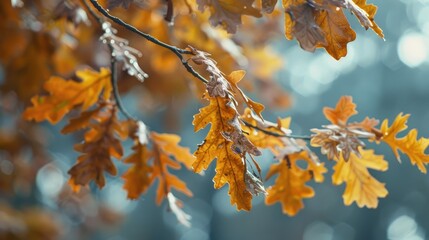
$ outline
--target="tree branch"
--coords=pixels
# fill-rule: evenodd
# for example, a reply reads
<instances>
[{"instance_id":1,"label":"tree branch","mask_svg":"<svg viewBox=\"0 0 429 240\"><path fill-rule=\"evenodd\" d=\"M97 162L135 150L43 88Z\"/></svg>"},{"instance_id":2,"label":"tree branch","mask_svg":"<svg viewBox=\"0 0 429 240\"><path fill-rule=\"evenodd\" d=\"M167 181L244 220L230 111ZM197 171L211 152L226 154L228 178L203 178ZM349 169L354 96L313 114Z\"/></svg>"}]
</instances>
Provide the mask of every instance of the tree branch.
<instances>
[{"instance_id":1,"label":"tree branch","mask_svg":"<svg viewBox=\"0 0 429 240\"><path fill-rule=\"evenodd\" d=\"M165 48L169 50L175 54L181 61L187 71L204 83L208 83L208 80L206 79L196 71L189 65L188 61L184 59L183 54L192 54L192 52L186 49L182 49L168 44L163 42L152 36L139 30L133 26L125 22L119 18L114 16L110 14L99 4L97 0L90 0L93 6L102 14L109 19L118 24L122 26L128 30L137 34L143 37L147 40L155 44Z\"/></svg>"}]
</instances>

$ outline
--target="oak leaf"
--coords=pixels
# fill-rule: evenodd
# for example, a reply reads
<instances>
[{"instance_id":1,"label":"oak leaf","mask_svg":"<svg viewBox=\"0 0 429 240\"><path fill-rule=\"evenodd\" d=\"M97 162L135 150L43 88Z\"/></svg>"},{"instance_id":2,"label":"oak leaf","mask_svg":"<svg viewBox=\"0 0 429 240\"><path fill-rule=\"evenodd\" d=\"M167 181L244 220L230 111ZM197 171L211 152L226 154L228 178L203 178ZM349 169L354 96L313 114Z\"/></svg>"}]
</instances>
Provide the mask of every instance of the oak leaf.
<instances>
[{"instance_id":1,"label":"oak leaf","mask_svg":"<svg viewBox=\"0 0 429 240\"><path fill-rule=\"evenodd\" d=\"M319 25L322 30L325 34L327 45L322 45L331 56L338 60L342 57L346 56L347 52L347 45L349 42L354 41L356 37L356 33L352 30L342 10L337 7L333 6L328 6L326 10L320 11L315 11L315 20L317 25Z\"/></svg>"},{"instance_id":2,"label":"oak leaf","mask_svg":"<svg viewBox=\"0 0 429 240\"><path fill-rule=\"evenodd\" d=\"M349 118L354 115L357 114L356 108L356 104L354 104L351 96L342 96L334 109L327 107L323 108L323 112L326 118L333 124L344 126L346 125Z\"/></svg>"},{"instance_id":3,"label":"oak leaf","mask_svg":"<svg viewBox=\"0 0 429 240\"><path fill-rule=\"evenodd\" d=\"M212 161L217 158L216 173L213 179L215 188L218 189L228 183L229 185L229 193L232 205L236 204L238 209L250 210L252 197L251 193L247 190L245 182L245 175L246 171L242 157L237 152L233 151L232 147L234 143L224 138L222 133L227 133L234 132L234 127L230 125L230 121L236 117L236 110L232 107L229 99L218 97L210 97L208 106L201 108L199 113L195 115L193 120L194 130L196 132L204 128L211 123L211 127L204 141L198 148L194 154L196 156L196 160L193 164L194 171L198 173L208 168Z\"/></svg>"},{"instance_id":4,"label":"oak leaf","mask_svg":"<svg viewBox=\"0 0 429 240\"><path fill-rule=\"evenodd\" d=\"M50 94L46 96L34 96L31 100L33 106L27 108L23 114L23 117L27 120L33 119L38 122L46 120L53 124L58 122L71 110L82 104L82 110L86 110L97 102L100 97L105 100L109 99L112 91L112 87L110 81L110 71L105 68L101 68L100 72L96 72L88 69L86 70L81 70L76 72L77 77L82 80L79 82L58 77L51 77L44 85L44 89Z\"/></svg>"},{"instance_id":5,"label":"oak leaf","mask_svg":"<svg viewBox=\"0 0 429 240\"><path fill-rule=\"evenodd\" d=\"M238 87L238 83L242 80L246 73L244 70L237 70L239 71L234 71L229 74L226 78L229 83L230 83L232 88L234 92L238 92L242 97L245 102L250 109L252 109L263 121L262 112L265 107L260 103L254 101L245 95L245 93Z\"/></svg>"},{"instance_id":6,"label":"oak leaf","mask_svg":"<svg viewBox=\"0 0 429 240\"><path fill-rule=\"evenodd\" d=\"M279 174L273 186L270 186L267 190L268 195L265 200L266 205L271 205L279 201L282 205L283 213L293 216L297 214L304 206L303 201L304 198L310 198L314 196L314 190L310 186L306 185L307 182L313 179L317 182L323 182L324 178L323 174L327 171L323 164L315 164L309 155L306 151L300 151L302 152L281 156L280 162L271 166L266 176L267 180L276 174ZM308 164L306 168L302 168L296 163L299 161L304 161Z\"/></svg>"},{"instance_id":7,"label":"oak leaf","mask_svg":"<svg viewBox=\"0 0 429 240\"><path fill-rule=\"evenodd\" d=\"M301 48L308 51L314 52L316 48L320 46L324 46L328 45L325 34L319 25L315 21L315 9L306 4L302 4L298 5L292 5L285 10L288 14L285 18L286 37L291 40L295 37L299 43Z\"/></svg>"},{"instance_id":8,"label":"oak leaf","mask_svg":"<svg viewBox=\"0 0 429 240\"><path fill-rule=\"evenodd\" d=\"M168 172L168 168L176 169L176 170L181 168L180 163L184 164L188 168L190 167L190 163L194 161L194 156L190 153L188 148L184 148L177 145L180 140L179 136L171 134L160 134L153 132L150 135L153 145L152 153L153 155L153 169L149 181L151 182L158 178L159 182L156 197L156 203L160 204L165 197L170 193L172 188L173 188L183 193L188 196L192 196L192 192L187 187L185 183L177 177Z\"/></svg>"},{"instance_id":9,"label":"oak leaf","mask_svg":"<svg viewBox=\"0 0 429 240\"><path fill-rule=\"evenodd\" d=\"M114 176L117 174L117 169L112 161L112 157L119 159L123 156L123 148L118 136L124 139L128 134L128 130L126 126L117 119L115 107L111 106L111 108L106 111L101 113L94 118L95 122L89 125L89 130L85 133L84 142L75 145L75 150L81 153L77 160L77 163L67 172L71 175L70 184L75 191L79 190L80 186L86 186L91 180L95 181L99 188L104 187L105 183L104 171Z\"/></svg>"},{"instance_id":10,"label":"oak leaf","mask_svg":"<svg viewBox=\"0 0 429 240\"><path fill-rule=\"evenodd\" d=\"M122 177L124 180L124 184L123 188L127 191L127 197L130 199L136 199L150 187L152 183L149 175L153 172L153 167L149 165L149 160L152 156L152 152L148 150L146 145L142 144L137 140L132 149L133 153L124 160L124 163L129 164L133 164L124 174Z\"/></svg>"},{"instance_id":11,"label":"oak leaf","mask_svg":"<svg viewBox=\"0 0 429 240\"><path fill-rule=\"evenodd\" d=\"M271 124L267 121L262 122L254 117L250 109L246 108L241 118L244 121L248 124L255 127L251 127L244 124L243 126L243 130L248 133L247 138L257 147L262 148L266 148L270 149L273 153L277 153L277 149L284 146L284 142L277 136L255 129L257 127L261 127L270 132L275 134L282 135L285 133L279 129L275 124ZM290 122L290 118L286 118L285 120ZM288 129L288 124L283 128Z\"/></svg>"},{"instance_id":12,"label":"oak leaf","mask_svg":"<svg viewBox=\"0 0 429 240\"><path fill-rule=\"evenodd\" d=\"M413 165L417 165L418 169L422 172L426 174L427 170L425 166L429 163L429 155L425 154L426 149L429 145L429 139L422 137L418 139L417 138L418 133L416 129L413 129L406 134L406 136L400 138L396 136L402 132L406 130L408 127L406 123L410 115L404 115L400 112L390 127L387 119L383 121L380 130L382 134L381 140L387 143L392 149L398 161L402 161L400 159L399 151L407 155Z\"/></svg>"},{"instance_id":13,"label":"oak leaf","mask_svg":"<svg viewBox=\"0 0 429 240\"><path fill-rule=\"evenodd\" d=\"M341 155L334 167L334 173L332 177L333 184L338 185L346 182L346 187L343 195L344 205L350 205L355 201L359 207L377 208L378 203L378 199L385 197L388 193L383 182L382 184L368 172L368 169L374 169L380 171L386 171L388 168L388 163L384 160L382 155L375 155L373 150L368 150L360 149L361 157L356 156L355 154L352 154L347 162Z\"/></svg>"},{"instance_id":14,"label":"oak leaf","mask_svg":"<svg viewBox=\"0 0 429 240\"><path fill-rule=\"evenodd\" d=\"M353 0L353 1L358 7L364 11L363 13L359 10L352 10L352 11L359 20L361 23L361 25L367 29L370 27L379 37L384 38L384 35L382 29L375 23L374 18L378 7L373 4L368 4L367 5L366 0ZM351 2L351 0L347 1Z\"/></svg>"}]
</instances>

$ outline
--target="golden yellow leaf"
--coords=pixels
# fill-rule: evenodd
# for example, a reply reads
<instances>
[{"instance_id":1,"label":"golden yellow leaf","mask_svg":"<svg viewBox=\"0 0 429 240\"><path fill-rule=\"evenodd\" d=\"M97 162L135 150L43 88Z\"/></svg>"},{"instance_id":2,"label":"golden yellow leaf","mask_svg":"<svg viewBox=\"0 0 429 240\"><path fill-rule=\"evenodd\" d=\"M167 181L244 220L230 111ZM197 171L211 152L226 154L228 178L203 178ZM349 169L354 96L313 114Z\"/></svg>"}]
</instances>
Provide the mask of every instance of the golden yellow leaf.
<instances>
[{"instance_id":1,"label":"golden yellow leaf","mask_svg":"<svg viewBox=\"0 0 429 240\"><path fill-rule=\"evenodd\" d=\"M59 77L51 77L44 85L44 89L50 94L47 96L34 96L31 100L33 106L27 108L23 114L23 117L27 120L33 119L38 122L46 120L54 124L60 121L69 111L82 104L82 110L86 110L97 102L101 94L102 99L107 100L109 99L112 91L112 87L110 81L110 71L105 68L101 68L100 72L95 72L89 69L85 70L77 71L76 74L81 80L81 82L70 80L66 80Z\"/></svg>"},{"instance_id":2,"label":"golden yellow leaf","mask_svg":"<svg viewBox=\"0 0 429 240\"><path fill-rule=\"evenodd\" d=\"M408 127L406 123L410 115L403 115L400 112L390 127L387 118L382 122L381 129L382 135L381 140L387 143L392 149L399 162L400 160L399 151L400 151L408 156L412 164L417 166L421 172L426 173L427 171L426 166L429 162L429 155L425 154L426 149L429 145L429 139L422 137L418 140L417 137L418 133L416 129L413 129L407 133L407 135L401 138L396 137L398 134L406 130Z\"/></svg>"},{"instance_id":3,"label":"golden yellow leaf","mask_svg":"<svg viewBox=\"0 0 429 240\"><path fill-rule=\"evenodd\" d=\"M385 187L385 183L381 183L368 172L368 169L372 169L380 171L386 171L388 168L388 163L384 160L382 155L375 155L373 150L368 150L360 149L361 158L357 157L354 153L351 154L349 160L346 162L341 155L334 167L334 173L332 177L333 184L338 185L346 182L346 187L343 195L344 205L350 205L355 201L359 207L377 208L378 203L378 199L387 196L388 192Z\"/></svg>"},{"instance_id":4,"label":"golden yellow leaf","mask_svg":"<svg viewBox=\"0 0 429 240\"><path fill-rule=\"evenodd\" d=\"M247 137L256 147L263 148L269 148L272 152L276 154L278 148L284 146L284 142L279 137L271 135L255 129L255 128L243 125L243 130L247 133ZM246 108L241 118L241 119L245 121L253 126L258 126L258 120L254 119L249 108ZM277 126L270 126L264 129L268 130L268 131L282 135L285 133L279 130ZM290 122L290 118L285 118L287 119L279 120L285 125L280 127L287 128L289 127L288 122Z\"/></svg>"},{"instance_id":5,"label":"golden yellow leaf","mask_svg":"<svg viewBox=\"0 0 429 240\"><path fill-rule=\"evenodd\" d=\"M233 143L224 138L222 134L232 132L234 128L230 125L230 121L234 119L236 115L236 111L230 105L230 100L219 97L209 98L210 103L208 106L201 108L199 113L195 115L193 120L194 130L198 131L204 128L211 123L211 127L204 141L198 148L194 154L196 156L196 160L193 164L194 171L198 173L208 168L208 167L214 159L217 159L216 170L216 174L214 177L214 186L217 190L227 183L229 184L229 194L231 197L231 204L236 204L238 209L250 210L252 197L250 193L246 188L244 176L246 171L242 157L231 149Z\"/></svg>"},{"instance_id":6,"label":"golden yellow leaf","mask_svg":"<svg viewBox=\"0 0 429 240\"><path fill-rule=\"evenodd\" d=\"M301 152L288 155L281 159L280 163L271 166L267 175L267 179L272 177L273 175L278 174L278 176L273 186L270 186L267 190L268 194L265 200L266 205L271 205L279 201L282 205L283 213L293 216L297 214L304 206L303 201L304 198L310 198L314 196L314 190L310 186L306 185L307 182L313 179L317 182L322 182L324 179L323 174L327 171L323 164L316 165L312 160L306 151L301 151ZM297 161L305 161L308 166L304 169L297 165Z\"/></svg>"},{"instance_id":7,"label":"golden yellow leaf","mask_svg":"<svg viewBox=\"0 0 429 240\"><path fill-rule=\"evenodd\" d=\"M231 85L233 89L234 92L238 92L242 97L245 102L249 108L253 110L261 119L263 119L262 114L261 114L264 109L265 108L263 104L254 101L247 97L244 93L238 86L238 82L240 82L245 75L247 73L243 70L237 70L239 71L234 71L229 74L226 78Z\"/></svg>"}]
</instances>

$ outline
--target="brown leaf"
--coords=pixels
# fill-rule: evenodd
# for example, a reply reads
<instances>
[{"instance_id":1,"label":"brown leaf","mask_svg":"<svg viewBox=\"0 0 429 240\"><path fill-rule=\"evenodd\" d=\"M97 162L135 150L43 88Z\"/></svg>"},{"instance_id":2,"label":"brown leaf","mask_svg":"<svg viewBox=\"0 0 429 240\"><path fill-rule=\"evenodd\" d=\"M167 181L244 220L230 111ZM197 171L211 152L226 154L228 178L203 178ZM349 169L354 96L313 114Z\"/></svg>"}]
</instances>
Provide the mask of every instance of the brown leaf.
<instances>
[{"instance_id":1,"label":"brown leaf","mask_svg":"<svg viewBox=\"0 0 429 240\"><path fill-rule=\"evenodd\" d=\"M295 37L303 49L312 52L314 52L317 47L324 46L328 44L324 33L319 25L315 21L315 9L306 4L302 4L298 5L292 5L285 11L290 15L285 18L286 28L291 29L287 31L287 35L289 39Z\"/></svg>"},{"instance_id":2,"label":"brown leaf","mask_svg":"<svg viewBox=\"0 0 429 240\"><path fill-rule=\"evenodd\" d=\"M79 187L87 185L91 180L95 181L99 188L104 187L105 183L104 171L105 171L114 176L117 174L117 170L112 161L112 157L119 159L122 157L123 151L122 146L117 136L126 135L122 132L124 131L116 116L116 109L112 106L108 111L98 115L95 120L97 121L89 125L90 129L86 133L84 142L75 145L75 150L81 153L77 160L77 163L67 172L71 175L70 184L74 190L79 190Z\"/></svg>"}]
</instances>

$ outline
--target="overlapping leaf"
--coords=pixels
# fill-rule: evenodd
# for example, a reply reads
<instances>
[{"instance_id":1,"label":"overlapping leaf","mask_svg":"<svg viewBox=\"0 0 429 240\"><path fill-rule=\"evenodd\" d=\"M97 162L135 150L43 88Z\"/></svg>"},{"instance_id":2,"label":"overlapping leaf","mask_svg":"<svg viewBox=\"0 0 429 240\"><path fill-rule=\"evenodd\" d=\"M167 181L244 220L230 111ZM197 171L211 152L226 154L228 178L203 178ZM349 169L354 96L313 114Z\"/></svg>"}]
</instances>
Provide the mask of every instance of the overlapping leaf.
<instances>
[{"instance_id":1,"label":"overlapping leaf","mask_svg":"<svg viewBox=\"0 0 429 240\"><path fill-rule=\"evenodd\" d=\"M123 188L127 191L127 197L130 199L137 199L140 195L148 190L152 183L150 175L153 171L153 167L149 164L149 160L152 156L151 157L152 152L148 150L146 145L141 143L140 141L136 140L134 145L132 149L133 153L124 160L124 163L133 164L124 174L122 177L124 180L124 184Z\"/></svg>"},{"instance_id":2,"label":"overlapping leaf","mask_svg":"<svg viewBox=\"0 0 429 240\"><path fill-rule=\"evenodd\" d=\"M209 98L210 103L207 107L201 108L199 113L195 115L193 123L195 132L205 128L208 124L212 125L203 143L198 148L194 154L197 158L193 165L194 171L198 173L208 168L208 167L214 159L217 159L216 170L216 174L214 177L214 186L217 190L228 183L229 185L229 193L231 197L231 204L236 204L238 209L250 210L252 197L250 192L246 190L245 180L244 178L246 170L244 165L243 158L236 152L232 149L233 142L224 138L221 134L234 132L234 128L230 124L236 116L236 110L231 107L231 103L229 99L218 97Z\"/></svg>"},{"instance_id":3,"label":"overlapping leaf","mask_svg":"<svg viewBox=\"0 0 429 240\"><path fill-rule=\"evenodd\" d=\"M429 145L429 139L422 137L418 140L417 137L418 133L416 129L413 129L407 133L405 137L397 137L398 134L404 132L408 127L406 123L410 115L403 115L400 113L390 127L387 119L383 121L380 129L382 134L381 141L386 142L392 149L399 162L400 160L399 151L407 155L413 165L417 165L417 166L421 172L426 173L427 171L426 166L429 162L429 155L425 154L426 149Z\"/></svg>"},{"instance_id":4,"label":"overlapping leaf","mask_svg":"<svg viewBox=\"0 0 429 240\"><path fill-rule=\"evenodd\" d=\"M156 201L159 205L173 188L191 197L193 193L187 188L184 182L169 172L168 168L177 169L181 168L180 163L184 164L187 168L191 168L191 164L194 160L194 156L189 151L189 149L178 146L180 139L177 135L169 134L160 134L153 132L149 135L153 146L150 150L145 143L142 143L136 139L132 154L125 159L125 163L133 164L123 176L125 183L124 188L128 193L128 198L132 199L136 199L152 185L157 178L159 180Z\"/></svg>"},{"instance_id":5,"label":"overlapping leaf","mask_svg":"<svg viewBox=\"0 0 429 240\"><path fill-rule=\"evenodd\" d=\"M31 100L33 106L26 109L23 115L26 120L34 120L38 122L46 120L54 124L58 122L71 110L81 105L82 110L86 110L97 102L100 97L105 100L109 99L111 94L112 88L110 81L110 71L105 68L101 68L100 72L96 72L88 69L86 70L77 71L76 74L81 81L66 80L59 77L51 77L44 85L44 89L50 94L46 96L34 96Z\"/></svg>"},{"instance_id":6,"label":"overlapping leaf","mask_svg":"<svg viewBox=\"0 0 429 240\"><path fill-rule=\"evenodd\" d=\"M342 57L346 56L347 52L347 44L356 39L356 34L351 27L341 8L350 10L358 19L363 27L367 29L372 28L382 39L384 36L382 31L374 21L374 17L377 9L374 5L367 5L365 0L334 0L312 0L308 1L298 0L283 0L283 5L286 11L285 20L285 32L286 38L290 40L296 38L303 49L313 52L317 48L325 48L328 53L337 60Z\"/></svg>"},{"instance_id":7,"label":"overlapping leaf","mask_svg":"<svg viewBox=\"0 0 429 240\"><path fill-rule=\"evenodd\" d=\"M174 175L168 172L168 168L176 169L176 170L181 168L180 163L184 164L188 168L190 167L190 163L194 161L194 156L190 153L188 148L184 148L177 145L180 140L179 136L171 134L159 134L152 131L151 138L153 145L152 153L153 155L153 170L150 177L150 181L154 181L157 177L159 182L157 192L156 201L159 205L171 190L173 188L191 197L193 193L189 190L184 182Z\"/></svg>"},{"instance_id":8,"label":"overlapping leaf","mask_svg":"<svg viewBox=\"0 0 429 240\"><path fill-rule=\"evenodd\" d=\"M94 118L94 122L88 124L89 129L85 134L85 138L84 142L75 145L75 150L81 153L77 160L77 162L68 172L71 176L70 181L69 181L74 190L78 191L81 186L85 186L93 179L100 189L105 185L104 171L113 176L117 174L117 170L111 158L121 159L123 152L122 145L118 137L125 139L128 135L128 128L126 123L119 122L116 115L116 110L114 106L110 106L110 108L103 112L99 112Z\"/></svg>"},{"instance_id":9,"label":"overlapping leaf","mask_svg":"<svg viewBox=\"0 0 429 240\"><path fill-rule=\"evenodd\" d=\"M384 160L382 155L375 155L373 150L366 150L360 149L360 157L354 154L351 155L348 161L345 161L343 157L341 156L334 167L334 173L332 177L333 184L338 185L346 182L346 187L343 194L344 204L346 205L350 205L355 201L359 207L377 208L378 204L378 198L384 198L388 193L383 182L382 184L368 172L368 169L372 169L380 171L386 171L388 168L388 163Z\"/></svg>"},{"instance_id":10,"label":"overlapping leaf","mask_svg":"<svg viewBox=\"0 0 429 240\"><path fill-rule=\"evenodd\" d=\"M374 138L380 134L374 127L378 124L378 120L367 118L363 121L359 123L348 123L348 119L353 115L357 114L356 107L350 96L342 96L338 102L335 109L326 107L323 110L324 116L333 124L324 126L322 129L312 129L311 131L315 133L311 139L311 145L315 147L321 147L322 153L327 155L329 159L339 159L340 153L347 162L351 153L353 153L360 157L359 148L361 147L365 147L365 143L359 138Z\"/></svg>"},{"instance_id":11,"label":"overlapping leaf","mask_svg":"<svg viewBox=\"0 0 429 240\"><path fill-rule=\"evenodd\" d=\"M327 171L323 164L315 164L314 162L306 151L300 151L302 152L287 155L283 155L279 163L271 166L267 174L267 179L271 178L274 174L279 174L273 186L270 186L267 190L268 194L264 202L269 205L279 202L282 204L282 208L284 213L294 217L304 206L303 201L304 198L310 198L314 196L314 190L310 186L306 185L307 182L313 179L317 182L323 182L324 179L323 174ZM302 168L297 165L297 161L304 161L308 164L306 168Z\"/></svg>"}]
</instances>

